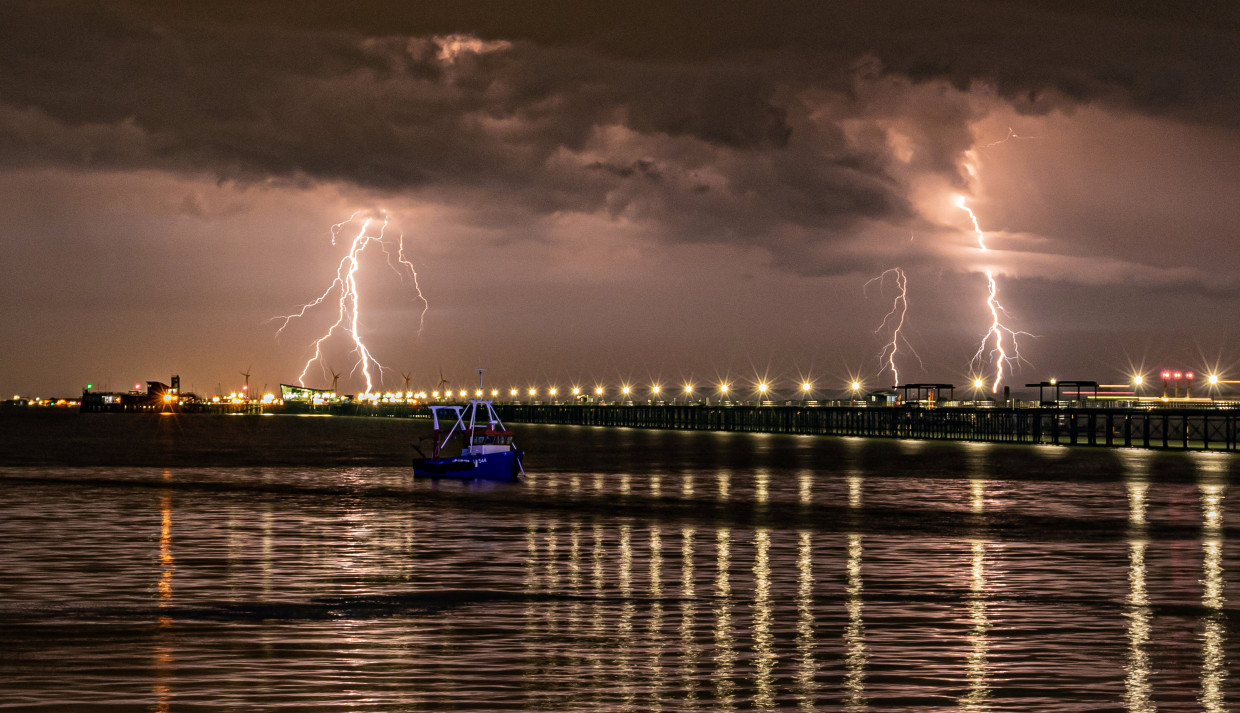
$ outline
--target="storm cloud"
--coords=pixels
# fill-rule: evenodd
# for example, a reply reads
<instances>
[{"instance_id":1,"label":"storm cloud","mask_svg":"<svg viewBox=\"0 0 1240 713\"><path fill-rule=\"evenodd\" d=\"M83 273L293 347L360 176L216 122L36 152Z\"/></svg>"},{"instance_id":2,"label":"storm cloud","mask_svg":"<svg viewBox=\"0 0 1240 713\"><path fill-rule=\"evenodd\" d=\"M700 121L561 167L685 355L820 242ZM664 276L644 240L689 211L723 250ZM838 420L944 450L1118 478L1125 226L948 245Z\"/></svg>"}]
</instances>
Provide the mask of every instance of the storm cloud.
<instances>
[{"instance_id":1,"label":"storm cloud","mask_svg":"<svg viewBox=\"0 0 1240 713\"><path fill-rule=\"evenodd\" d=\"M1227 260L1210 262L1207 249L1160 254L1168 234L1210 232L1216 246L1234 237L1232 213L1174 210L1236 178L1227 170L1195 171L1193 156L1229 157L1236 152L1240 105L1240 12L1229 3L1202 3L1189 10L1150 3L1032 1L999 3L631 3L597 6L563 2L460 2L442 6L373 0L347 4L95 2L15 0L0 8L0 171L42 182L61 176L169 176L178 194L160 202L183 218L207 223L240 220L250 207L281 191L310 196L329 190L425 212L447 234L493 246L541 244L545 253L604 264L618 251L684 276L671 257L710 249L738 264L714 268L740 278L755 274L863 281L898 262L919 286L968 279L986 264L1006 277L1097 288L1137 283L1184 299L1232 300L1237 286ZM995 252L979 256L950 194L968 195L994 233ZM1088 197L1107 192L1084 179L1096 166L1123 161L1134 146L1142 157L1108 182L1127 187L1103 207ZM949 293L924 298L942 314L973 308ZM37 245L13 243L11 261L39 261ZM1100 141L1116 130L1144 137L1138 143ZM1134 175L1165 176L1189 171L1172 185ZM38 289L20 280L7 293ZM132 184L157 191L146 177ZM1152 146L1179 146L1161 155Z\"/></svg>"}]
</instances>

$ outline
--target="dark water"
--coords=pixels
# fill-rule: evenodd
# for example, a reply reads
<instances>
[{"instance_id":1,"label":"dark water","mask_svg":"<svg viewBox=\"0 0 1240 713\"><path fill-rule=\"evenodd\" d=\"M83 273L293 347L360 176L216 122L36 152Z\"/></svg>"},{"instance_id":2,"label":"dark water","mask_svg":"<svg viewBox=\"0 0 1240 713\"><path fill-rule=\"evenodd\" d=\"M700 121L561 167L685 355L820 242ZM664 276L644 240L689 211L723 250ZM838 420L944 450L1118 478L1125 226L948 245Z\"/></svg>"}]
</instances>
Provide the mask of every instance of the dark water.
<instances>
[{"instance_id":1,"label":"dark water","mask_svg":"<svg viewBox=\"0 0 1240 713\"><path fill-rule=\"evenodd\" d=\"M7 424L0 478L0 708L14 710L618 711L623 710L1226 710L1240 707L1240 634L1237 630L1240 505L1227 497L1238 466L1233 456L552 427L516 427L531 475L520 486L415 483L404 464L415 425L395 420L200 417L171 424L151 417L65 417Z\"/></svg>"}]
</instances>

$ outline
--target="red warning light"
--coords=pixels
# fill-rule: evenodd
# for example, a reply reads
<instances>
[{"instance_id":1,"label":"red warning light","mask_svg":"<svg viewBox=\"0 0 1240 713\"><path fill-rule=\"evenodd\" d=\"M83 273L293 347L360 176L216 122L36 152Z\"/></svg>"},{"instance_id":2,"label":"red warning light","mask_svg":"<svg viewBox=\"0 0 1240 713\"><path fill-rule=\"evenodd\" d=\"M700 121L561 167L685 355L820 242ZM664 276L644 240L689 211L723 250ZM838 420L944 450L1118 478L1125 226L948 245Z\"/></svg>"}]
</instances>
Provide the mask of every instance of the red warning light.
<instances>
[{"instance_id":1,"label":"red warning light","mask_svg":"<svg viewBox=\"0 0 1240 713\"><path fill-rule=\"evenodd\" d=\"M1182 372L1174 372L1174 378L1178 380L1182 378Z\"/></svg>"},{"instance_id":2,"label":"red warning light","mask_svg":"<svg viewBox=\"0 0 1240 713\"><path fill-rule=\"evenodd\" d=\"M1186 378L1190 380L1194 378L1194 373L1190 371L1185 374Z\"/></svg>"},{"instance_id":3,"label":"red warning light","mask_svg":"<svg viewBox=\"0 0 1240 713\"><path fill-rule=\"evenodd\" d=\"M1161 375L1163 379L1169 379L1171 375L1169 371L1163 371Z\"/></svg>"}]
</instances>

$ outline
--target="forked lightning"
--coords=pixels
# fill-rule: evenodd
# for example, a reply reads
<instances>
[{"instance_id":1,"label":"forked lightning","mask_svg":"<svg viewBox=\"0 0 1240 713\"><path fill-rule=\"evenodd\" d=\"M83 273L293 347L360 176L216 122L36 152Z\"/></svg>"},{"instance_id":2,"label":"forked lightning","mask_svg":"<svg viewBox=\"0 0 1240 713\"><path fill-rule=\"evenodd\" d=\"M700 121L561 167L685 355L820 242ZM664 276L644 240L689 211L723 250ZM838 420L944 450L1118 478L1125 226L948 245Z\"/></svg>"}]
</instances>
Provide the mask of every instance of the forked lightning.
<instances>
[{"instance_id":1,"label":"forked lightning","mask_svg":"<svg viewBox=\"0 0 1240 713\"><path fill-rule=\"evenodd\" d=\"M402 234L393 239L388 235L389 217L385 211L379 211L376 216L358 218L362 211L357 211L346 220L332 226L331 231L333 246L346 226L360 221L360 228L352 239L348 253L340 261L335 278L326 290L316 299L302 306L297 313L273 318L283 321L276 335L282 333L292 319L301 317L334 294L337 298L338 312L336 321L313 344L313 354L306 362L298 378L299 384L303 386L309 368L317 361L322 365L322 345L340 329L349 334L357 360L353 370L361 369L366 385L366 392L374 390L374 377L372 366L377 369L380 382L385 368L374 356L363 340L361 329L361 302L359 278L360 258L366 248L377 243L385 254L388 264L402 279L411 278L416 297L423 305L419 318L419 335L429 304L421 291L416 270L405 254Z\"/></svg>"}]
</instances>

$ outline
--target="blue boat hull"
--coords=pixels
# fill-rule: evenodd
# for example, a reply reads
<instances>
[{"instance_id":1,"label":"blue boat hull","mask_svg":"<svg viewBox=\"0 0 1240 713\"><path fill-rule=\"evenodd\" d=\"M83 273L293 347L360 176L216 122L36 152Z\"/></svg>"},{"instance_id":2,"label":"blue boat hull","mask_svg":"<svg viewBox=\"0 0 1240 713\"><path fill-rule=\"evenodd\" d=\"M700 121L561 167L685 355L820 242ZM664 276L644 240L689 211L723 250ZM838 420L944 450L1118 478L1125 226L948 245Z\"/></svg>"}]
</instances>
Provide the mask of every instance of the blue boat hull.
<instances>
[{"instance_id":1,"label":"blue boat hull","mask_svg":"<svg viewBox=\"0 0 1240 713\"><path fill-rule=\"evenodd\" d=\"M524 452L517 450L506 451L506 452L472 456L459 456L447 458L414 459L413 466L415 477L432 478L446 478L468 480L517 481L521 470L520 462Z\"/></svg>"}]
</instances>

